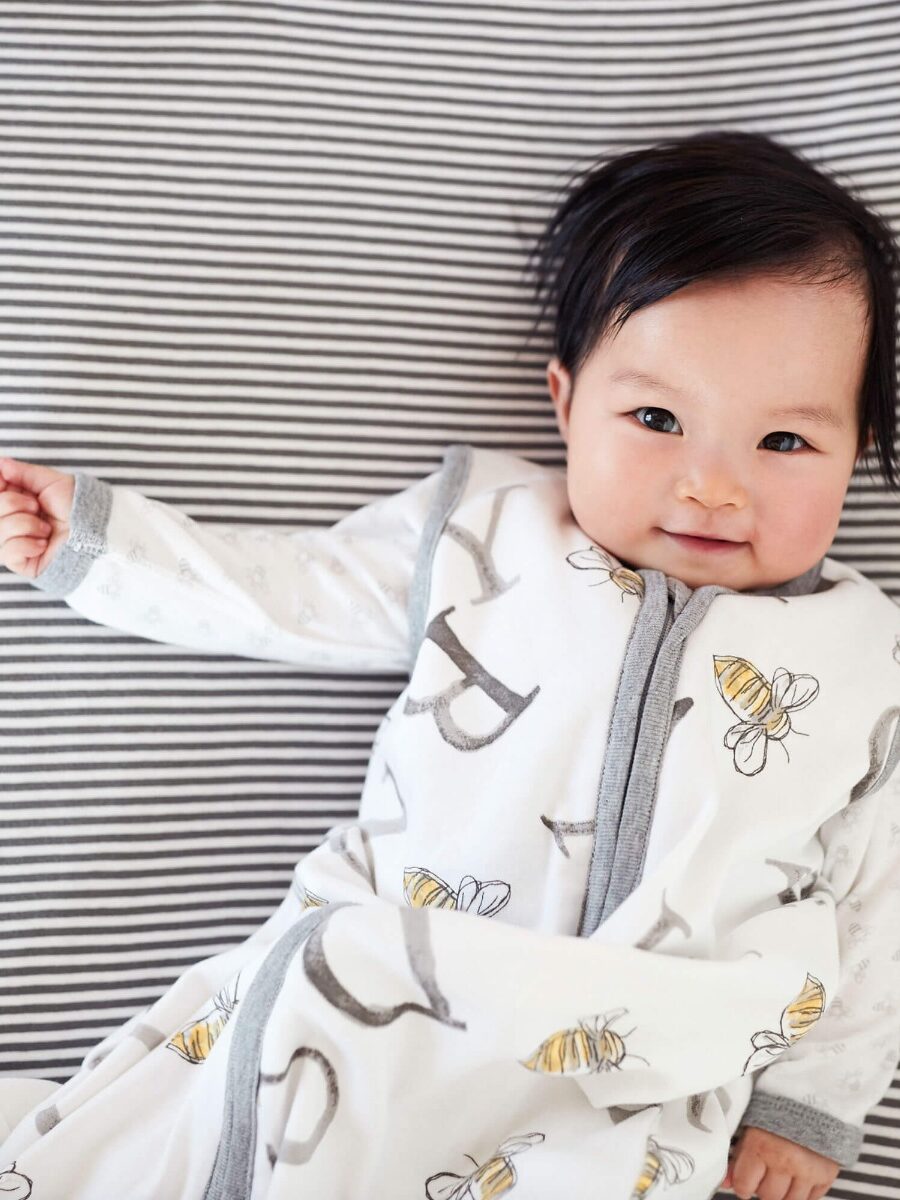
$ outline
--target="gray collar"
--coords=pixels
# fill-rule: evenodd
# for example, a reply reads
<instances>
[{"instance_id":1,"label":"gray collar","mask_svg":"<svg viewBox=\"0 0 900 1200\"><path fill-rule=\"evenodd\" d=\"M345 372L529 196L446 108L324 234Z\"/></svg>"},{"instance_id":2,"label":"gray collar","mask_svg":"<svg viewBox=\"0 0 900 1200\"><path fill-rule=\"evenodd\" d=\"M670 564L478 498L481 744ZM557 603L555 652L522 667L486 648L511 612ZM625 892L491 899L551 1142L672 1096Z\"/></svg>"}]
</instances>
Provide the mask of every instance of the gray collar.
<instances>
[{"instance_id":1,"label":"gray collar","mask_svg":"<svg viewBox=\"0 0 900 1200\"><path fill-rule=\"evenodd\" d=\"M741 591L717 584L702 585L694 590L677 577L663 576L662 572L653 572L665 578L668 592L673 602L673 613L676 617L680 614L690 597L697 592L703 611L716 595L721 593L742 595L784 597L808 594L820 589L823 557L805 572L778 585ZM645 576L646 568L641 568L638 573Z\"/></svg>"},{"instance_id":2,"label":"gray collar","mask_svg":"<svg viewBox=\"0 0 900 1200\"><path fill-rule=\"evenodd\" d=\"M816 591L820 580L824 557L805 572L774 587L754 589L750 589L741 594L770 596L807 594Z\"/></svg>"}]
</instances>

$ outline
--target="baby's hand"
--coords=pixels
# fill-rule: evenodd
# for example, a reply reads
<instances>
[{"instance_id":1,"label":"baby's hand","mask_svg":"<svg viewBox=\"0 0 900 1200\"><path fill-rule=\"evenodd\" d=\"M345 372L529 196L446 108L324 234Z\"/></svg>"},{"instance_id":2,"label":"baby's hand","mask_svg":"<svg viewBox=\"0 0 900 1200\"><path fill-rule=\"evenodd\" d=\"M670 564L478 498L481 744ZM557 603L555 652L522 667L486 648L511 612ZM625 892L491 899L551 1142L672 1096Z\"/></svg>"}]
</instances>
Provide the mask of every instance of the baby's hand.
<instances>
[{"instance_id":1,"label":"baby's hand","mask_svg":"<svg viewBox=\"0 0 900 1200\"><path fill-rule=\"evenodd\" d=\"M840 1169L839 1163L778 1135L749 1125L743 1127L731 1151L728 1169L719 1187L730 1188L743 1200L756 1196L763 1200L817 1200L826 1195Z\"/></svg>"},{"instance_id":2,"label":"baby's hand","mask_svg":"<svg viewBox=\"0 0 900 1200\"><path fill-rule=\"evenodd\" d=\"M75 492L75 477L44 466L22 462L11 458L0 458L0 562L14 573L32 579L46 567L69 537L69 521Z\"/></svg>"}]
</instances>

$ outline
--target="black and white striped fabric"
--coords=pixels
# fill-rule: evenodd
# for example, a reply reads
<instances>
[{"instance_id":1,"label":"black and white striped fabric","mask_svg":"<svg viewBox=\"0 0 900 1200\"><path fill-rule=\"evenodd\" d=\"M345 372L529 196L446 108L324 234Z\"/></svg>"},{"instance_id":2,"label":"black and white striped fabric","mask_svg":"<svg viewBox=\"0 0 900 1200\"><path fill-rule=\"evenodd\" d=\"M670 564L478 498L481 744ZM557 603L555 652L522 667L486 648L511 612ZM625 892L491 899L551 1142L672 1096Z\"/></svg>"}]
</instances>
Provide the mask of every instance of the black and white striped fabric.
<instances>
[{"instance_id":1,"label":"black and white striped fabric","mask_svg":"<svg viewBox=\"0 0 900 1200\"><path fill-rule=\"evenodd\" d=\"M319 527L434 470L450 441L504 448L549 465L565 462L544 380L550 338L524 341L537 307L523 271L526 255L571 172L602 156L713 125L761 130L836 168L892 221L900 215L900 4L787 0L776 3L568 0L551 3L324 0L320 3L156 0L52 3L6 0L0 7L0 452L136 488L205 522ZM188 964L244 939L279 903L295 862L337 821L354 816L375 726L405 682L401 677L333 676L239 658L198 655L92 625L9 572L0 569L2 830L0 884L0 1072L67 1079L93 1043L159 995ZM861 474L853 479L832 555L864 572L900 602L900 500ZM839 1177L831 1197L900 1197L900 1077L870 1118L862 1161Z\"/></svg>"}]
</instances>

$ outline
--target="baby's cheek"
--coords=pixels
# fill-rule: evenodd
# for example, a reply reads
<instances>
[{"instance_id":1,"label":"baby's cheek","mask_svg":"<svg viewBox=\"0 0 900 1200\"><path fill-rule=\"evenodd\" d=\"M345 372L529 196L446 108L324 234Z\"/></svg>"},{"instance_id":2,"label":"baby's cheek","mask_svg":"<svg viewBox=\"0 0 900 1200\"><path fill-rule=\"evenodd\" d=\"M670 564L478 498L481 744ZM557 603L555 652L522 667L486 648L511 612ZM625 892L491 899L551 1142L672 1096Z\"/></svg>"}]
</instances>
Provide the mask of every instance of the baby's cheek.
<instances>
[{"instance_id":1,"label":"baby's cheek","mask_svg":"<svg viewBox=\"0 0 900 1200\"><path fill-rule=\"evenodd\" d=\"M808 560L810 565L826 554L832 543L841 512L842 498L837 498L831 489L811 488L807 491L792 494L780 503L773 497L768 498L762 511L757 513L756 532L756 550L772 562L783 562L790 568L800 560Z\"/></svg>"},{"instance_id":2,"label":"baby's cheek","mask_svg":"<svg viewBox=\"0 0 900 1200\"><path fill-rule=\"evenodd\" d=\"M570 462L568 486L570 504L577 523L596 543L615 553L628 553L646 532L646 525L640 487L636 485L634 477L617 471L614 461L602 459L592 463Z\"/></svg>"},{"instance_id":3,"label":"baby's cheek","mask_svg":"<svg viewBox=\"0 0 900 1200\"><path fill-rule=\"evenodd\" d=\"M602 546L607 546L607 540L615 527L616 515L607 503L605 497L605 489L596 481L570 477L568 490L570 506L576 522L588 537Z\"/></svg>"}]
</instances>

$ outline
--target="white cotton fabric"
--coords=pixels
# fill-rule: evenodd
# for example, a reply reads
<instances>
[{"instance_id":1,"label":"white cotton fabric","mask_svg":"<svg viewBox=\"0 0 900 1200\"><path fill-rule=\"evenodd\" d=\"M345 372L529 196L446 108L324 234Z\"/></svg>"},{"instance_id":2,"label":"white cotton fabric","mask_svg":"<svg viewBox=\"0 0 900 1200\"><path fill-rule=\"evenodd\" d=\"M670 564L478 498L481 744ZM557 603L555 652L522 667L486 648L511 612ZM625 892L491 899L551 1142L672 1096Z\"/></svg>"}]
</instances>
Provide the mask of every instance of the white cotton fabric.
<instances>
[{"instance_id":1,"label":"white cotton fabric","mask_svg":"<svg viewBox=\"0 0 900 1200\"><path fill-rule=\"evenodd\" d=\"M598 788L627 650L642 604L642 584L574 524L562 473L495 451L469 450L454 493L445 469L323 531L212 529L136 492L80 475L67 554L35 580L90 620L179 646L337 670L410 669L410 681L379 727L356 822L333 833L297 866L293 887L275 914L247 941L188 970L159 1001L103 1042L51 1101L25 1115L0 1148L0 1185L36 1200L165 1197L426 1195L435 1200L460 1200L492 1185L521 1199L559 1194L632 1200L656 1189L677 1200L708 1200L724 1174L729 1140L743 1116L854 1161L863 1117L887 1089L898 1054L900 794L895 766L900 710L900 612L876 586L855 570L825 557L816 591L797 595L717 594L684 644L672 693L682 704L662 739L655 798L637 885L589 936L578 937L596 832ZM726 658L746 664L743 682L765 680L784 706L765 735L720 689ZM553 1065L569 1030L567 1060Z\"/></svg>"}]
</instances>

